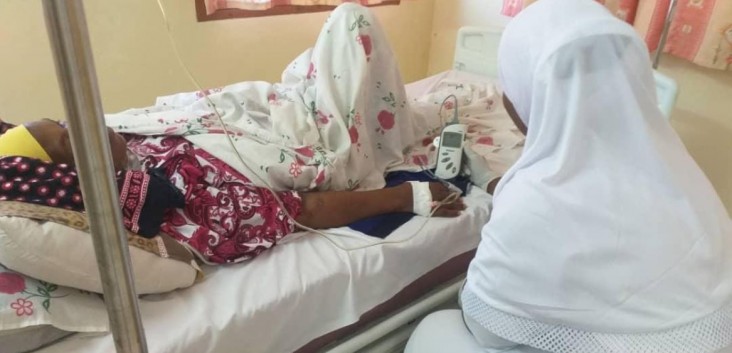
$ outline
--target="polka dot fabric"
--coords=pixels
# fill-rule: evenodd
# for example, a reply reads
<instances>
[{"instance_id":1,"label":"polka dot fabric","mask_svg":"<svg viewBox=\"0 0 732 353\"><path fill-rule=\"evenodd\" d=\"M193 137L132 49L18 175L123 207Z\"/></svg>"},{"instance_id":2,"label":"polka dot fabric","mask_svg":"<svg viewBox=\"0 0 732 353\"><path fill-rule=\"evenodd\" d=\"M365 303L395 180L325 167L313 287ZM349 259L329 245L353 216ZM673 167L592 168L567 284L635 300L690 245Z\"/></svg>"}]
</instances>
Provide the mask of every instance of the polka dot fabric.
<instances>
[{"instance_id":1,"label":"polka dot fabric","mask_svg":"<svg viewBox=\"0 0 732 353\"><path fill-rule=\"evenodd\" d=\"M0 156L0 201L16 201L77 211L84 211L84 204L76 169L68 165L51 163L31 158L14 156ZM184 207L185 201L181 192L163 175L158 171L152 169L147 171L121 171L116 175L124 226L133 233L146 237L153 237L159 234L164 215L170 209ZM0 121L0 136L15 125Z\"/></svg>"},{"instance_id":2,"label":"polka dot fabric","mask_svg":"<svg viewBox=\"0 0 732 353\"><path fill-rule=\"evenodd\" d=\"M24 157L0 157L0 201L16 201L77 211L84 211L84 203L76 170L68 165L51 163ZM121 171L116 175L124 226L133 233L146 237L152 237L158 234L166 211L172 208L179 208L185 206L183 196L169 181L154 170L146 171Z\"/></svg>"},{"instance_id":3,"label":"polka dot fabric","mask_svg":"<svg viewBox=\"0 0 732 353\"><path fill-rule=\"evenodd\" d=\"M34 159L22 157L5 157L0 159L0 201L19 201L54 207L58 207L78 211L82 211L84 207L77 176L75 169L63 164L53 164Z\"/></svg>"}]
</instances>

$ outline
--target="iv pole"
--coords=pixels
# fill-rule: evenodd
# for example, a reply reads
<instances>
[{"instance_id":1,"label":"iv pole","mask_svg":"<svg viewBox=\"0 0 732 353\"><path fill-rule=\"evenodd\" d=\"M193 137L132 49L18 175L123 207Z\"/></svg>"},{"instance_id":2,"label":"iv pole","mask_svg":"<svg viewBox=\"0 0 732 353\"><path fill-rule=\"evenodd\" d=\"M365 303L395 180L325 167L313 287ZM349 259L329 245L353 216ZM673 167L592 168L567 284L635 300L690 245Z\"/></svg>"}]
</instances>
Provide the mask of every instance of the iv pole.
<instances>
[{"instance_id":1,"label":"iv pole","mask_svg":"<svg viewBox=\"0 0 732 353\"><path fill-rule=\"evenodd\" d=\"M116 349L120 353L147 353L147 347L142 325L130 266L126 232L123 228L116 183L113 176L111 152L107 130L104 121L83 7L81 0L43 0L45 19L54 58L59 84L63 95L67 121L86 210L89 218L91 234L102 282L103 292Z\"/></svg>"},{"instance_id":2,"label":"iv pole","mask_svg":"<svg viewBox=\"0 0 732 353\"><path fill-rule=\"evenodd\" d=\"M667 14L657 50L656 51L653 63L653 68L657 69L659 65L662 53L667 41L670 28L678 1L679 0L671 0Z\"/></svg>"}]
</instances>

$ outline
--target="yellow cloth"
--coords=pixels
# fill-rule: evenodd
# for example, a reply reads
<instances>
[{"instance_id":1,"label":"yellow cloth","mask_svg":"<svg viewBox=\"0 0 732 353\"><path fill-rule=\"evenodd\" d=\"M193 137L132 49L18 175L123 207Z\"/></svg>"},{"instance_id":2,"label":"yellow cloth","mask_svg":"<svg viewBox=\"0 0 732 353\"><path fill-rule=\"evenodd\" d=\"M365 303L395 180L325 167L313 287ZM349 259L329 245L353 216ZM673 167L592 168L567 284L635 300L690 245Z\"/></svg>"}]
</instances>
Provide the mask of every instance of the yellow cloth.
<instances>
[{"instance_id":1,"label":"yellow cloth","mask_svg":"<svg viewBox=\"0 0 732 353\"><path fill-rule=\"evenodd\" d=\"M52 161L49 155L28 130L25 126L21 125L8 130L2 135L0 135L0 156L19 156L39 159L45 161Z\"/></svg>"}]
</instances>

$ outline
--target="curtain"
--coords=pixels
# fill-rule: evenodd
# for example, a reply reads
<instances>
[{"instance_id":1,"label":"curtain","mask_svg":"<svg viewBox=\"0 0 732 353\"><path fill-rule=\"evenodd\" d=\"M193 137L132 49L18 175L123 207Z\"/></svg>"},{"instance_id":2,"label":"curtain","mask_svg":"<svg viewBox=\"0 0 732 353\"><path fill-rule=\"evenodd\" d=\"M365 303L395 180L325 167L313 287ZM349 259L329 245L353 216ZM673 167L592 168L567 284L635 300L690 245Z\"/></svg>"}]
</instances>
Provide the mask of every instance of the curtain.
<instances>
[{"instance_id":1,"label":"curtain","mask_svg":"<svg viewBox=\"0 0 732 353\"><path fill-rule=\"evenodd\" d=\"M229 9L256 10L267 10L277 6L295 5L296 6L335 6L343 3L350 2L359 3L363 5L373 5L385 3L392 3L395 1L385 0L205 0L205 5L207 14L211 14L218 10Z\"/></svg>"},{"instance_id":2,"label":"curtain","mask_svg":"<svg viewBox=\"0 0 732 353\"><path fill-rule=\"evenodd\" d=\"M664 52L677 56L705 67L724 70L732 70L732 0L678 0L675 14L673 18ZM664 23L670 4L672 0L596 0L602 3L618 17L632 24L647 44L650 51L656 51L662 32ZM503 15L514 16L524 8L537 0L504 0Z\"/></svg>"}]
</instances>

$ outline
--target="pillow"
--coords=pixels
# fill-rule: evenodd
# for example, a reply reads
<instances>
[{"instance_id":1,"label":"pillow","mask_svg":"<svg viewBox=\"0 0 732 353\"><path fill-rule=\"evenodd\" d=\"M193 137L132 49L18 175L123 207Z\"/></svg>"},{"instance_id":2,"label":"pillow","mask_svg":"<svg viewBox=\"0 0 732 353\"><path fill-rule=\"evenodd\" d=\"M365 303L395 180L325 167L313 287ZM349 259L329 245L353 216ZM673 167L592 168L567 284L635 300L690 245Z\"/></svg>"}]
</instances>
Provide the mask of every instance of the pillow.
<instances>
[{"instance_id":1,"label":"pillow","mask_svg":"<svg viewBox=\"0 0 732 353\"><path fill-rule=\"evenodd\" d=\"M13 270L43 281L102 294L102 286L91 236L87 231L89 229L86 215L78 212L19 202L0 202L0 263ZM138 294L162 293L190 286L203 274L197 266L191 253L178 243L166 235L160 235L147 239L128 233L129 249L136 290Z\"/></svg>"},{"instance_id":2,"label":"pillow","mask_svg":"<svg viewBox=\"0 0 732 353\"><path fill-rule=\"evenodd\" d=\"M99 295L56 285L33 279L0 266L0 352L5 353L25 352L45 346L75 332L100 333L108 331L108 320L105 306Z\"/></svg>"}]
</instances>

